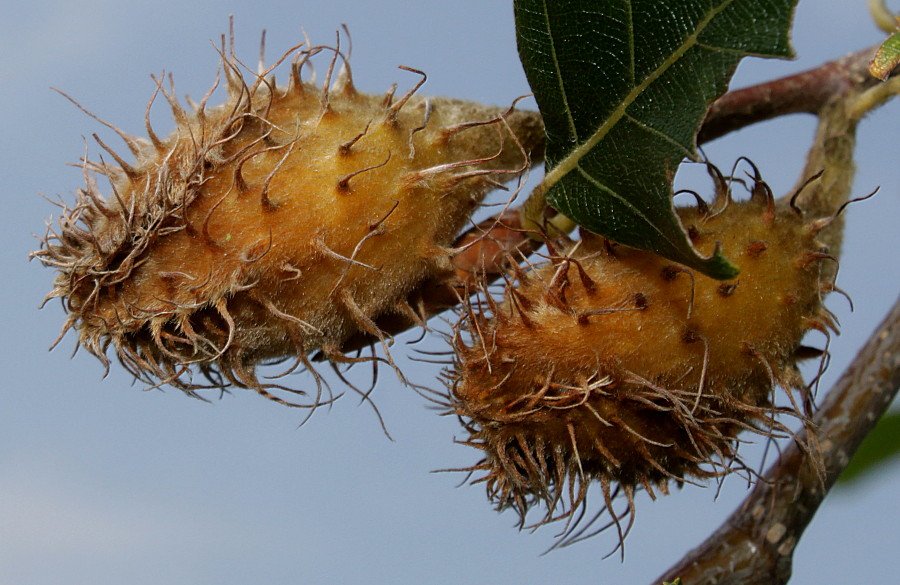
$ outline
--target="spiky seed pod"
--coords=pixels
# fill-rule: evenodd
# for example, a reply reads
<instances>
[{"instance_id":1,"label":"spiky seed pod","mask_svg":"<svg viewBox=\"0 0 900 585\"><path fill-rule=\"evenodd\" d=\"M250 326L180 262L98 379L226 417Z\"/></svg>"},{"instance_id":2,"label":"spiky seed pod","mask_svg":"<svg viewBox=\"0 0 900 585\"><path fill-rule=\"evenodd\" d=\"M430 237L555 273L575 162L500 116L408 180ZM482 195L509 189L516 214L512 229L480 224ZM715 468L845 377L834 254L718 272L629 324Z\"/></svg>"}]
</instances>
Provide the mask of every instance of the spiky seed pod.
<instances>
[{"instance_id":1,"label":"spiky seed pod","mask_svg":"<svg viewBox=\"0 0 900 585\"><path fill-rule=\"evenodd\" d=\"M471 434L465 442L483 451L484 459L470 470L483 471L488 495L500 508L513 507L524 522L528 508L539 501L547 506L541 523L568 517L584 503L591 482L599 483L605 506L623 536L621 519L632 514L634 489L667 492L669 483L724 475L738 466L735 437L744 429L768 436L791 434L778 415L786 412L807 421L809 396L796 368L803 335L812 328L826 333L836 326L820 300L833 286L820 277L822 263L830 259L815 239L824 222L809 222L795 209L776 210L767 186L759 180L749 201L733 203L728 193L720 194L713 212L704 204L679 211L696 248L708 254L718 243L742 271L735 280L722 282L700 275L651 253L612 244L590 233L561 253L552 253L546 265L517 274L518 286L508 286L502 304L488 300L471 305L455 334L456 365L448 374L453 408ZM775 407L775 385L787 388L791 406ZM612 503L617 494L625 494L627 509L615 512Z\"/></svg>"},{"instance_id":2,"label":"spiky seed pod","mask_svg":"<svg viewBox=\"0 0 900 585\"><path fill-rule=\"evenodd\" d=\"M35 257L59 271L51 297L61 297L69 314L63 330L77 329L80 344L106 363L108 346L134 375L152 384L170 383L190 393L203 386L191 378L195 366L216 386L229 383L271 395L254 371L259 362L294 357L294 367L307 365L309 351L318 350L332 360L346 360L340 345L359 330L386 341L373 320L387 312L413 312L404 299L420 281L449 268L450 244L487 190L518 175L544 140L539 115L445 98L428 99L414 94L425 78L403 97L367 95L354 89L347 64L333 77L340 51L317 46L295 54L288 87L277 86L270 69L246 78L222 41L222 63L229 97L223 105L210 109L204 100L185 109L178 101L173 87L157 86L171 107L177 126L170 136L161 140L147 122L148 141L121 134L135 157L131 164L100 142L117 164L103 160L84 163L86 184L73 208L65 208L56 230L50 229ZM325 50L334 55L322 88L301 78L308 58ZM91 177L96 172L109 178L112 193L105 198Z\"/></svg>"}]
</instances>

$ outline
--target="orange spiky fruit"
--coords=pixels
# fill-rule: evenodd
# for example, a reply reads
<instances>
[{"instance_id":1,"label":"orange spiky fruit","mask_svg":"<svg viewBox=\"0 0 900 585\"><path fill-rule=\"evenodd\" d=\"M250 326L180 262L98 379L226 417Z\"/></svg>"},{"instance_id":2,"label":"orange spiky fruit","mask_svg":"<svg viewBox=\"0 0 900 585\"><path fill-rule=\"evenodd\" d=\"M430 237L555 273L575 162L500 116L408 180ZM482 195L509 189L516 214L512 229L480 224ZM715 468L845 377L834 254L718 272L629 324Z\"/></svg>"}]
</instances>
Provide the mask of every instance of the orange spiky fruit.
<instances>
[{"instance_id":1,"label":"orange spiky fruit","mask_svg":"<svg viewBox=\"0 0 900 585\"><path fill-rule=\"evenodd\" d=\"M542 145L543 130L537 113L500 109L447 98L425 98L415 94L422 81L402 97L368 95L355 90L346 63L333 77L340 50L316 47L295 53L287 87L276 85L270 69L246 79L223 39L221 54L229 98L220 107L206 107L207 98L187 109L179 104L173 88L157 87L170 104L177 126L168 138L158 138L147 121L148 141L120 133L136 159L131 164L100 142L118 164L85 162L86 183L74 207L65 207L57 229L50 229L35 257L59 271L51 297L60 297L69 315L63 330L77 329L80 344L108 364L106 352L111 345L120 361L137 377L153 384L170 383L192 394L203 386L192 379L195 367L217 386L228 384L250 388L283 403L265 389L283 387L260 382L255 369L260 362L294 357L294 366L311 366L306 355L317 350L332 360L347 361L340 347L359 331L386 342L375 321L380 316L398 311L415 317L406 297L419 283L449 268L452 241L487 191L501 181L516 177ZM325 82L321 88L300 77L309 58L324 50L334 51ZM96 172L109 178L112 194L105 198L91 178Z\"/></svg>"},{"instance_id":2,"label":"orange spiky fruit","mask_svg":"<svg viewBox=\"0 0 900 585\"><path fill-rule=\"evenodd\" d=\"M836 326L820 299L834 287L822 263L830 259L815 238L827 221L809 221L792 205L777 209L769 189L757 176L751 200L734 203L727 190L720 192L712 212L705 203L678 211L696 248L709 255L717 245L742 270L736 279L723 282L706 277L649 252L623 247L586 232L579 242L569 242L544 265L517 273L518 285L507 285L504 301L496 304L486 291L484 300L470 306L454 337L456 363L448 375L453 409L471 434L465 442L484 452L484 458L469 470L483 471L489 497L501 508L514 507L523 522L530 507L540 501L547 507L542 523L571 516L585 502L590 483L599 483L605 507L623 537L622 518L633 515L633 493L639 488L667 493L670 482L721 476L737 468L736 436L745 429L767 436L792 434L778 415L791 414L808 423L810 398L795 363L811 350L800 343L810 329L827 333ZM775 386L785 387L790 400L786 406L775 406ZM613 501L618 493L628 499L624 512L614 510Z\"/></svg>"}]
</instances>

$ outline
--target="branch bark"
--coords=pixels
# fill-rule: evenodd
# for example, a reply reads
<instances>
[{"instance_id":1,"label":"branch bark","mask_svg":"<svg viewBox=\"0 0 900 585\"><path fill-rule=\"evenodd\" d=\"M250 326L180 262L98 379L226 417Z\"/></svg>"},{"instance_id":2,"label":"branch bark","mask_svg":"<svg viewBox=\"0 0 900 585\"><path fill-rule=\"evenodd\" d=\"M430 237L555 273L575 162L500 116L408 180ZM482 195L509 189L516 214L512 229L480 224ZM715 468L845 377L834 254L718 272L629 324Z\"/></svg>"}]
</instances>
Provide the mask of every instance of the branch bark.
<instances>
[{"instance_id":1,"label":"branch bark","mask_svg":"<svg viewBox=\"0 0 900 585\"><path fill-rule=\"evenodd\" d=\"M715 533L654 582L672 581L679 576L686 585L774 585L786 583L791 575L793 550L830 489L862 441L891 403L900 388L900 299L830 392L814 419L826 474L821 481L807 455L793 443L755 487L739 508Z\"/></svg>"},{"instance_id":2,"label":"branch bark","mask_svg":"<svg viewBox=\"0 0 900 585\"><path fill-rule=\"evenodd\" d=\"M870 47L804 72L750 87L731 91L722 96L712 104L698 135L698 143L710 141L747 126L783 115L798 113L819 114L826 105L851 90L860 91L882 83L868 72L868 65L878 47Z\"/></svg>"}]
</instances>

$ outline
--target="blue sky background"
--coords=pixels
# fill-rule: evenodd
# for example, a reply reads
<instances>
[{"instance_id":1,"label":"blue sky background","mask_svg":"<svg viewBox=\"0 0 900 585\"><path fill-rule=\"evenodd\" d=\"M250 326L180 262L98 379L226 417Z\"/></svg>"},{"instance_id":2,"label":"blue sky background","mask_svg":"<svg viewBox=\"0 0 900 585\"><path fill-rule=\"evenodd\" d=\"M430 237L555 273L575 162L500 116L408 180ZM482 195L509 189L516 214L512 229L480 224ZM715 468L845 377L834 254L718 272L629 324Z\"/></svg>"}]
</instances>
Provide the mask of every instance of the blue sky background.
<instances>
[{"instance_id":1,"label":"blue sky background","mask_svg":"<svg viewBox=\"0 0 900 585\"><path fill-rule=\"evenodd\" d=\"M66 166L84 154L84 137L96 132L113 143L113 135L48 88L61 88L91 110L129 132L142 136L144 109L154 87L148 74L173 71L179 92L201 97L213 81L218 57L209 42L226 30L228 14L235 14L239 56L255 64L260 30L267 28L270 56L302 40L302 26L316 43L331 43L341 22L353 32L353 71L359 89L379 94L393 82L409 88L418 78L395 68L403 64L429 73L423 92L505 105L529 91L516 56L510 1L275 2L202 2L86 0L78 3L37 0L26 6L0 5L0 129L5 202L0 256L3 272L0 353L5 374L0 407L0 585L334 583L648 583L718 526L746 493L741 480L730 480L716 502L714 489L689 488L654 503L639 499L637 524L626 545L626 560L600 559L612 548L612 534L540 557L553 540L554 528L518 533L513 515L493 512L480 485L457 487L463 476L429 471L473 464L478 454L451 441L463 435L454 418L436 416L421 398L384 371L374 396L395 441L386 440L372 411L349 395L298 429L302 414L240 391L207 405L170 390L144 392L118 366L103 380L100 363L83 352L71 360L72 334L53 353L46 352L64 318L58 303L36 310L54 275L27 257L53 208L39 194L70 200L82 181L80 169ZM823 387L827 389L893 302L900 287L898 265L900 194L896 139L900 134L900 106L896 99L860 126L856 191L860 196L881 185L879 196L849 209L847 245L838 282L857 303L853 315L841 297L829 300L845 329L832 343L833 362ZM797 550L794 583L876 583L893 581L899 568L894 551L900 518L896 497L900 468L896 462L865 482L831 494ZM792 62L746 61L739 70L735 87L798 71L880 41L862 0L801 0L794 37L799 59ZM725 167L742 154L753 159L777 193L792 187L814 127L813 117L797 116L757 126L707 147L707 155ZM417 383L434 384L438 368L406 361L403 367ZM153 111L157 129L172 128L164 107Z\"/></svg>"}]
</instances>

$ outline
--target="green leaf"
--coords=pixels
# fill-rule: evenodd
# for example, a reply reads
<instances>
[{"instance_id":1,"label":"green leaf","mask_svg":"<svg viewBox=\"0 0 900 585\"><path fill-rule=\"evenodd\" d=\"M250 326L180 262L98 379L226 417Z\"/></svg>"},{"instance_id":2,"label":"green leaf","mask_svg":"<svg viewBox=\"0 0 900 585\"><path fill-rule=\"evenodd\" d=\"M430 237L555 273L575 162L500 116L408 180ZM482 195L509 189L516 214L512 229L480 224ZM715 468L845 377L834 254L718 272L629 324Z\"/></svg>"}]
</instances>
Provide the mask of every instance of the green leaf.
<instances>
[{"instance_id":1,"label":"green leaf","mask_svg":"<svg viewBox=\"0 0 900 585\"><path fill-rule=\"evenodd\" d=\"M796 0L520 0L514 1L519 54L545 123L548 139L546 158L548 171L536 194L583 227L624 244L652 251L717 278L733 278L738 272L718 251L710 258L702 258L690 243L673 208L671 182L678 165L686 157L696 159L696 135L710 102L723 93L740 59L745 56L790 57L789 31Z\"/></svg>"},{"instance_id":2,"label":"green leaf","mask_svg":"<svg viewBox=\"0 0 900 585\"><path fill-rule=\"evenodd\" d=\"M849 464L839 476L839 483L848 484L861 478L900 455L900 412L893 412L883 416L874 428L867 436L854 455Z\"/></svg>"},{"instance_id":3,"label":"green leaf","mask_svg":"<svg viewBox=\"0 0 900 585\"><path fill-rule=\"evenodd\" d=\"M879 48L870 64L869 69L872 75L880 79L885 80L890 74L893 69L900 65L900 31L890 36Z\"/></svg>"}]
</instances>

